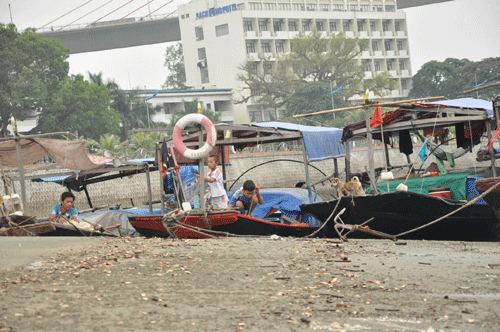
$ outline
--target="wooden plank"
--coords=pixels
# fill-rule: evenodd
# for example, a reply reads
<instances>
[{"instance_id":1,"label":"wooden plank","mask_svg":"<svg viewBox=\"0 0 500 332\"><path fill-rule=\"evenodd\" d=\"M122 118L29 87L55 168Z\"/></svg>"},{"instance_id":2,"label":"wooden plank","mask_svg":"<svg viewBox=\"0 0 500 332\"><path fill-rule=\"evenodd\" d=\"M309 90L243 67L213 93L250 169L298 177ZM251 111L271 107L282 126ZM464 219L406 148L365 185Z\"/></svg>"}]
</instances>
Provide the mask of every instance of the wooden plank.
<instances>
[{"instance_id":1,"label":"wooden plank","mask_svg":"<svg viewBox=\"0 0 500 332\"><path fill-rule=\"evenodd\" d=\"M406 103L410 103L429 100L428 101L443 99L446 97L440 96L438 97L434 97L422 98L407 100L393 102L389 102L376 104L371 104L361 105L332 110L328 110L306 114L293 115L294 118L299 118L312 116L326 114L358 109L382 106L392 106Z\"/></svg>"},{"instance_id":2,"label":"wooden plank","mask_svg":"<svg viewBox=\"0 0 500 332\"><path fill-rule=\"evenodd\" d=\"M465 118L464 117L460 118L449 117L441 118L415 120L411 121L407 121L384 125L384 131L389 132L415 128L418 129L432 127L435 125L438 126L447 126L466 121L482 121L486 119L486 115L481 116L472 116ZM366 127L358 130L353 131L353 136L366 134ZM380 133L381 131L379 126L378 128L372 129L372 133Z\"/></svg>"}]
</instances>

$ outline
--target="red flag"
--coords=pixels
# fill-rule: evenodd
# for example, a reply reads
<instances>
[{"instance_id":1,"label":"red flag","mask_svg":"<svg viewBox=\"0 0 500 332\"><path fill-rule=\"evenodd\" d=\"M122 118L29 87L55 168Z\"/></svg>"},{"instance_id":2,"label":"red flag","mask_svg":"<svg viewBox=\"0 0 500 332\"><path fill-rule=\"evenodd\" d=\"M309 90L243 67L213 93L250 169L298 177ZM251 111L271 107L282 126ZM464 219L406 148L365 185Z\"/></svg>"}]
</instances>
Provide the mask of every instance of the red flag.
<instances>
[{"instance_id":1,"label":"red flag","mask_svg":"<svg viewBox=\"0 0 500 332\"><path fill-rule=\"evenodd\" d=\"M383 121L382 119L381 106L377 106L373 116L370 121L370 126L372 129L382 125ZM380 105L380 101L378 98L378 102Z\"/></svg>"},{"instance_id":2,"label":"red flag","mask_svg":"<svg viewBox=\"0 0 500 332\"><path fill-rule=\"evenodd\" d=\"M499 140L500 134L500 122L499 120L497 128L493 135L491 139L488 143L487 146L487 150L490 151L492 150L493 144L498 138Z\"/></svg>"}]
</instances>

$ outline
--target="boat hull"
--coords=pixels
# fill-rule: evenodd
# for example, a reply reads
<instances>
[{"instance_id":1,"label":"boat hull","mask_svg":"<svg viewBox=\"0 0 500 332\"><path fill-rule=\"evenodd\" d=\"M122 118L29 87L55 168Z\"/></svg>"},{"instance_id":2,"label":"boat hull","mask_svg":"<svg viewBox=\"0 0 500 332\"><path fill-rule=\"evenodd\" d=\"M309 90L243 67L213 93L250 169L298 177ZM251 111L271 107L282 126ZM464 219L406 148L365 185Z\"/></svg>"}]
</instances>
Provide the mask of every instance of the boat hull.
<instances>
[{"instance_id":1,"label":"boat hull","mask_svg":"<svg viewBox=\"0 0 500 332\"><path fill-rule=\"evenodd\" d=\"M180 222L189 226L196 226L200 231L194 231L179 227L172 227L171 230L178 238L207 238L213 236L227 236L236 235L263 236L276 235L285 237L289 236L296 237L303 237L311 234L319 228L317 227L312 227L307 224L289 225L259 219L234 212L229 213L211 213L207 214L206 223L204 214L191 215L183 217ZM135 216L129 217L130 224L142 235L148 237L156 237L165 238L170 237L162 222L162 215L149 215L147 216ZM202 232L209 229L218 233L216 234L207 235ZM321 232L319 236L327 236L328 234Z\"/></svg>"},{"instance_id":2,"label":"boat hull","mask_svg":"<svg viewBox=\"0 0 500 332\"><path fill-rule=\"evenodd\" d=\"M396 235L416 228L438 219L456 210L466 203L410 192L398 191L374 195L349 197L323 202L301 205L302 212L312 214L322 222L327 220L338 203L336 210L331 219L325 227L333 230L334 223L333 219L343 208L347 209L340 217L345 224L359 225L371 218L375 219L367 224L371 229L391 235ZM401 238L412 239L443 240L499 240L499 222L494 211L490 206L482 204L472 204L434 224L409 234L401 236ZM348 237L373 237L360 231L351 233Z\"/></svg>"}]
</instances>

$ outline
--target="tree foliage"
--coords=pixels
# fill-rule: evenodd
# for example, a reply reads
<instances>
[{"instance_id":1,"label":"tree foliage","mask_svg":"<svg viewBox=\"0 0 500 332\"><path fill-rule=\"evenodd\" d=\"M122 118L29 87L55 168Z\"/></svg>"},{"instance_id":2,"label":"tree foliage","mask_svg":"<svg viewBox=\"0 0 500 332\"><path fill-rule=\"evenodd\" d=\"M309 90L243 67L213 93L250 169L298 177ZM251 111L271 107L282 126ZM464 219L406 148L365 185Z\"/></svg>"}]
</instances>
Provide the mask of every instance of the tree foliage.
<instances>
[{"instance_id":1,"label":"tree foliage","mask_svg":"<svg viewBox=\"0 0 500 332\"><path fill-rule=\"evenodd\" d=\"M300 34L291 41L292 51L278 58L276 62L266 59L262 61L263 72L258 70L257 62L249 61L244 65L239 67L242 72L238 77L244 84L245 95L239 102L247 102L252 99L259 105L265 108L278 108L288 103L287 110L287 115L307 113L313 110L320 111L331 108L330 83L336 88L343 88L334 95L336 106L346 105L347 99L356 94L363 93L367 87L371 90L381 95L388 89L394 89L396 82L386 73L378 75L370 81L364 82L364 67L357 64L357 56L369 45L367 40L355 38L346 38L342 33L328 37L322 37L321 32L313 31L307 34Z\"/></svg>"},{"instance_id":2,"label":"tree foliage","mask_svg":"<svg viewBox=\"0 0 500 332\"><path fill-rule=\"evenodd\" d=\"M486 84L500 81L500 57L496 58L487 58L477 62L474 62L467 59L461 59L449 58L442 62L432 61L425 63L416 74L412 77L412 88L408 97L414 98L437 96L443 96L450 99L463 97L463 91L473 88L482 83ZM498 88L490 88L479 92L473 96L485 99L490 99L494 94L499 92Z\"/></svg>"},{"instance_id":3,"label":"tree foliage","mask_svg":"<svg viewBox=\"0 0 500 332\"><path fill-rule=\"evenodd\" d=\"M29 115L33 115L49 105L58 89L59 83L67 77L69 69L69 65L67 61L69 50L63 47L57 39L42 38L32 29L26 29L23 33L19 33L13 24L4 25L0 23L0 122L2 126L2 133L4 133L11 116L19 120L25 120Z\"/></svg>"},{"instance_id":4,"label":"tree foliage","mask_svg":"<svg viewBox=\"0 0 500 332\"><path fill-rule=\"evenodd\" d=\"M182 44L178 43L172 46L168 46L166 50L164 66L168 68L169 74L162 88L182 89L186 89L186 77L185 68Z\"/></svg>"},{"instance_id":5,"label":"tree foliage","mask_svg":"<svg viewBox=\"0 0 500 332\"><path fill-rule=\"evenodd\" d=\"M66 77L60 84L60 89L53 95L50 103L42 109L39 118L37 128L43 132L68 131L75 133L79 136L84 136L88 138L97 139L106 133L115 134L119 134L119 116L113 110L109 108L109 98L107 88L84 80L82 74L70 77Z\"/></svg>"}]
</instances>

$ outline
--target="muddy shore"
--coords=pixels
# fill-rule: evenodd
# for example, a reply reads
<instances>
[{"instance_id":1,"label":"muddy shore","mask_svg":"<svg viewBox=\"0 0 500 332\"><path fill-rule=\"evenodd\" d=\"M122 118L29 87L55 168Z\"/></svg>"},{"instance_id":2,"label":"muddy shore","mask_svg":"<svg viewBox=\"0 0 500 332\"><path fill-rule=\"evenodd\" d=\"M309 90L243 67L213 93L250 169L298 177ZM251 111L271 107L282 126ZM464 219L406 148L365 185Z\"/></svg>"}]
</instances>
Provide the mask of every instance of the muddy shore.
<instances>
[{"instance_id":1,"label":"muddy shore","mask_svg":"<svg viewBox=\"0 0 500 332\"><path fill-rule=\"evenodd\" d=\"M135 238L119 239L97 238L58 238L27 237L0 239L0 331L300 331L313 330L348 331L500 331L500 250L499 243L366 240L352 240L344 244L335 239L251 238L227 238L203 240L174 240Z\"/></svg>"}]
</instances>

